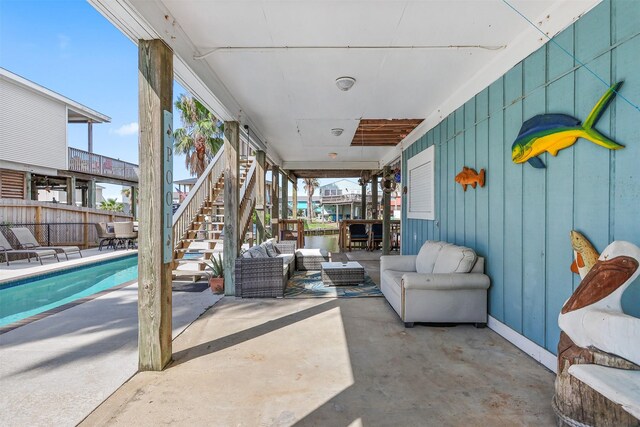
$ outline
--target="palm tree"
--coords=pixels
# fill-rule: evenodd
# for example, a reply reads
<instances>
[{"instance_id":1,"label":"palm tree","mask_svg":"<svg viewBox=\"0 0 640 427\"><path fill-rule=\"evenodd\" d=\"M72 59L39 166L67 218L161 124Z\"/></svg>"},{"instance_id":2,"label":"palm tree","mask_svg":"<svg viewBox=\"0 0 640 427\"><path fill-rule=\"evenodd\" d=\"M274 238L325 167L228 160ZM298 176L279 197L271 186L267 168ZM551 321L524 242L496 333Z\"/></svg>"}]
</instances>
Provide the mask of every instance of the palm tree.
<instances>
[{"instance_id":1,"label":"palm tree","mask_svg":"<svg viewBox=\"0 0 640 427\"><path fill-rule=\"evenodd\" d=\"M316 188L320 186L319 182L317 178L304 178L304 188L307 194L307 198L308 218L311 221L313 218L313 213L312 198Z\"/></svg>"},{"instance_id":2,"label":"palm tree","mask_svg":"<svg viewBox=\"0 0 640 427\"><path fill-rule=\"evenodd\" d=\"M105 210L118 212L122 212L123 210L123 205L122 203L117 201L117 199L113 198L107 198L109 199L103 200L100 204L100 209Z\"/></svg>"},{"instance_id":3,"label":"palm tree","mask_svg":"<svg viewBox=\"0 0 640 427\"><path fill-rule=\"evenodd\" d=\"M194 98L182 94L174 105L180 112L180 117L183 127L174 131L176 153L185 155L185 165L192 176L201 176L210 160L212 160L216 153L223 144L223 124L202 104Z\"/></svg>"}]
</instances>

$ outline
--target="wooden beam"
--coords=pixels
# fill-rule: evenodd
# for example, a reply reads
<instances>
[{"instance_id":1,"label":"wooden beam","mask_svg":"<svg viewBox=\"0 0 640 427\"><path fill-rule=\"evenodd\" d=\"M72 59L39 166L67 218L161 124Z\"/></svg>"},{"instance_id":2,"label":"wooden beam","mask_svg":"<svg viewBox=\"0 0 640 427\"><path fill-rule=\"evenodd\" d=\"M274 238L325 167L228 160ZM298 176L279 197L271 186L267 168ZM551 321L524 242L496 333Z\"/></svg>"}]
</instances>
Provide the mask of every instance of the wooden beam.
<instances>
[{"instance_id":1,"label":"wooden beam","mask_svg":"<svg viewBox=\"0 0 640 427\"><path fill-rule=\"evenodd\" d=\"M342 169L308 169L304 170L300 169L295 170L295 175L299 178L303 179L306 178L356 178L360 177L361 170Z\"/></svg>"},{"instance_id":2,"label":"wooden beam","mask_svg":"<svg viewBox=\"0 0 640 427\"><path fill-rule=\"evenodd\" d=\"M172 156L172 152L165 152L164 129L170 129L171 124L165 112L172 113L173 83L173 52L162 40L138 40L139 109L140 211L138 269L139 371L160 371L171 361L172 347L172 297L171 262L165 262L164 249L165 218L164 165ZM94 180L91 189L96 184Z\"/></svg>"},{"instance_id":3,"label":"wooden beam","mask_svg":"<svg viewBox=\"0 0 640 427\"><path fill-rule=\"evenodd\" d=\"M279 241L279 229L278 225L279 217L279 186L280 170L278 165L272 165L272 191L271 202L272 206L271 215L271 233L273 238Z\"/></svg>"},{"instance_id":4,"label":"wooden beam","mask_svg":"<svg viewBox=\"0 0 640 427\"><path fill-rule=\"evenodd\" d=\"M266 153L259 149L256 153L256 199L256 218L257 240L258 245L266 240L265 229L265 183L266 161Z\"/></svg>"},{"instance_id":5,"label":"wooden beam","mask_svg":"<svg viewBox=\"0 0 640 427\"><path fill-rule=\"evenodd\" d=\"M224 182L224 235L223 254L224 280L225 295L230 296L235 296L235 261L239 253L239 235L240 231L239 216L239 206L240 202L239 197L240 192L239 173L239 150L240 146L239 131L239 122L224 122L224 153L225 159Z\"/></svg>"},{"instance_id":6,"label":"wooden beam","mask_svg":"<svg viewBox=\"0 0 640 427\"><path fill-rule=\"evenodd\" d=\"M282 192L281 209L281 218L284 219L288 219L288 175L284 174L283 173L282 180L282 189L281 194Z\"/></svg>"},{"instance_id":7,"label":"wooden beam","mask_svg":"<svg viewBox=\"0 0 640 427\"><path fill-rule=\"evenodd\" d=\"M391 202L391 197L389 192L383 192L383 230L382 251L383 255L388 255L390 252L390 232ZM390 167L386 165L383 169L383 177L388 176L390 172Z\"/></svg>"}]
</instances>

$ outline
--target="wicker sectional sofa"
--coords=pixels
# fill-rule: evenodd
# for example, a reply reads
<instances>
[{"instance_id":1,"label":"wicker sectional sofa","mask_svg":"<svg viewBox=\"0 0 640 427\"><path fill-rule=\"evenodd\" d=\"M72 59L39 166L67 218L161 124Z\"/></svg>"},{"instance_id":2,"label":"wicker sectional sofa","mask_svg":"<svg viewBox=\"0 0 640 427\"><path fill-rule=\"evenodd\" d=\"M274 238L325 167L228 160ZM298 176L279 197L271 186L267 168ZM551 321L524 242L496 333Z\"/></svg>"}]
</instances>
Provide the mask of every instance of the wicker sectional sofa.
<instances>
[{"instance_id":1,"label":"wicker sectional sofa","mask_svg":"<svg viewBox=\"0 0 640 427\"><path fill-rule=\"evenodd\" d=\"M295 259L296 245L295 241L288 241L276 242L271 240L246 250L235 262L235 277L236 297L249 298L270 298L284 297L284 291L288 281L295 271Z\"/></svg>"}]
</instances>

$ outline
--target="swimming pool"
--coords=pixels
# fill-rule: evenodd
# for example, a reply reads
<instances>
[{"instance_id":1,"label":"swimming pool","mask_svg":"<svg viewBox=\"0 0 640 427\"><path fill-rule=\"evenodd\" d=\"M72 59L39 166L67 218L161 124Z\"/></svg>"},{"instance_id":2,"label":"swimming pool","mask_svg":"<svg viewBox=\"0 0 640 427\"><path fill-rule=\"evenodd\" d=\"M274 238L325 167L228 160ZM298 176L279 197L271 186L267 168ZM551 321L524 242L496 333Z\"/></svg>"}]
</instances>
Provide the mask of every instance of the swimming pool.
<instances>
[{"instance_id":1,"label":"swimming pool","mask_svg":"<svg viewBox=\"0 0 640 427\"><path fill-rule=\"evenodd\" d=\"M136 279L138 274L138 261L136 255L97 263L11 282L0 285L0 327L47 311L116 286Z\"/></svg>"}]
</instances>

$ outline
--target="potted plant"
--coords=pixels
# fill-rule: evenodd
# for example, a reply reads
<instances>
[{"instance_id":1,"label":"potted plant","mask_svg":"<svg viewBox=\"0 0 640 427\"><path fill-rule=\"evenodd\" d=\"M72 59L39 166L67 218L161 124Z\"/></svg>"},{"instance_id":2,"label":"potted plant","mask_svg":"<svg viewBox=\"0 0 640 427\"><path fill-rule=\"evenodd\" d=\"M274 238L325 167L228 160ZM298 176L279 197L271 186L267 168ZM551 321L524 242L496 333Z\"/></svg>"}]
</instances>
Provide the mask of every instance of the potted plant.
<instances>
[{"instance_id":1,"label":"potted plant","mask_svg":"<svg viewBox=\"0 0 640 427\"><path fill-rule=\"evenodd\" d=\"M217 260L214 256L209 262L204 261L207 267L209 279L208 278L209 284L211 289L214 294L220 294L224 292L224 268L220 254L218 254Z\"/></svg>"}]
</instances>

